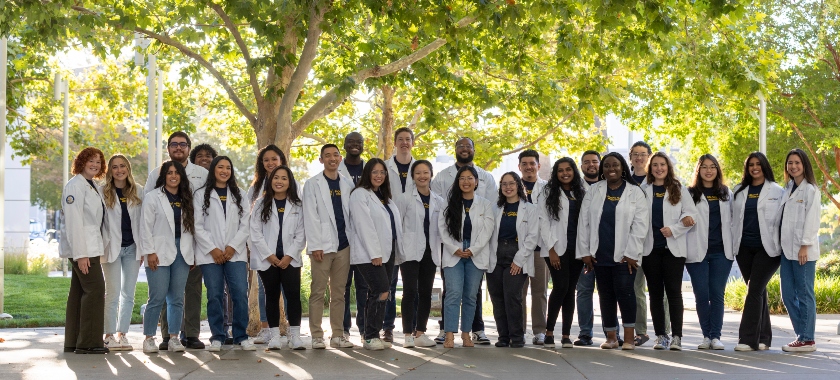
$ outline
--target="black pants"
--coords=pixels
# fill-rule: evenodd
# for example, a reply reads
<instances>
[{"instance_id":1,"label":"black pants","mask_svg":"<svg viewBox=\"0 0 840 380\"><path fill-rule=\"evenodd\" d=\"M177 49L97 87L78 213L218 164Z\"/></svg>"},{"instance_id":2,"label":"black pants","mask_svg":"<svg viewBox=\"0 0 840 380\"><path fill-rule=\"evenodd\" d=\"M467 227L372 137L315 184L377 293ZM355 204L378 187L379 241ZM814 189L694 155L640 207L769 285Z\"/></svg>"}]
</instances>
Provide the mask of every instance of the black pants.
<instances>
[{"instance_id":1,"label":"black pants","mask_svg":"<svg viewBox=\"0 0 840 380\"><path fill-rule=\"evenodd\" d=\"M549 270L553 285L553 288L549 297L547 317L546 330L553 332L561 309L563 313L562 322L562 335L570 335L575 308L575 290L583 265L583 261L575 259L575 249L572 247L565 252L560 258L561 266L559 270L552 266L548 257L544 258Z\"/></svg>"},{"instance_id":2,"label":"black pants","mask_svg":"<svg viewBox=\"0 0 840 380\"><path fill-rule=\"evenodd\" d=\"M740 270L747 285L747 294L745 299L739 331L739 344L745 344L757 350L759 342L771 347L772 334L766 287L773 275L780 267L781 257L770 257L762 247L748 247L741 245L736 259Z\"/></svg>"},{"instance_id":3,"label":"black pants","mask_svg":"<svg viewBox=\"0 0 840 380\"><path fill-rule=\"evenodd\" d=\"M266 270L258 272L263 284L265 290L266 308L266 315L268 322L270 328L279 327L281 318L280 311L281 291L285 291L286 305L286 310L290 326L300 326L302 313L302 308L300 299L301 277L301 268L290 265L285 269L272 266Z\"/></svg>"},{"instance_id":4,"label":"black pants","mask_svg":"<svg viewBox=\"0 0 840 380\"><path fill-rule=\"evenodd\" d=\"M684 308L681 290L682 280L686 258L675 257L668 248L654 248L648 256L644 257L642 263L644 275L647 281L651 314L656 335L666 335L665 311L663 297L667 294L672 332L673 336L682 337L683 317Z\"/></svg>"},{"instance_id":5,"label":"black pants","mask_svg":"<svg viewBox=\"0 0 840 380\"><path fill-rule=\"evenodd\" d=\"M483 294L481 284L479 284L476 300L476 309L472 325L471 332L484 331L483 312L482 313L483 303ZM443 284L441 300L442 305L446 295L445 277L443 270L440 271ZM441 318L439 322L440 331L444 331L444 313L441 313Z\"/></svg>"},{"instance_id":6,"label":"black pants","mask_svg":"<svg viewBox=\"0 0 840 380\"><path fill-rule=\"evenodd\" d=\"M625 263L615 265L595 266L596 283L599 296L599 303L601 308L602 322L605 333L611 331L618 331L618 324L617 313L620 308L622 319L622 325L626 328L635 327L636 315L636 302L634 286L636 270L630 271Z\"/></svg>"},{"instance_id":7,"label":"black pants","mask_svg":"<svg viewBox=\"0 0 840 380\"><path fill-rule=\"evenodd\" d=\"M356 268L363 279L367 286L367 294L364 312L364 337L366 340L380 337L380 331L382 330L388 298L384 300L380 299L382 293L386 293L390 291L391 277L393 273L394 263L393 253L390 259L379 266L375 266L371 263L357 264ZM389 294L389 298L394 295Z\"/></svg>"},{"instance_id":8,"label":"black pants","mask_svg":"<svg viewBox=\"0 0 840 380\"><path fill-rule=\"evenodd\" d=\"M413 322L416 321L416 330L425 333L431 307L431 298L435 275L437 269L431 257L431 250L427 248L421 261L407 261L402 263L399 267L403 277L403 295L401 304L402 316L403 332L407 334L414 330ZM417 303L415 304L415 294L417 294Z\"/></svg>"},{"instance_id":9,"label":"black pants","mask_svg":"<svg viewBox=\"0 0 840 380\"><path fill-rule=\"evenodd\" d=\"M77 261L71 259L72 267L71 283L66 306L65 349L85 348L84 349L104 347L102 335L104 330L105 284L102 268L100 262L101 257L89 257L90 265L87 274L83 274L79 268Z\"/></svg>"},{"instance_id":10,"label":"black pants","mask_svg":"<svg viewBox=\"0 0 840 380\"><path fill-rule=\"evenodd\" d=\"M500 342L513 343L524 343L524 322L522 316L522 290L529 276L521 272L516 275L510 275L511 265L496 265L492 273L486 273L488 290L493 307L493 312ZM513 256L518 249L517 241L512 240L508 241L499 241L498 254Z\"/></svg>"}]
</instances>

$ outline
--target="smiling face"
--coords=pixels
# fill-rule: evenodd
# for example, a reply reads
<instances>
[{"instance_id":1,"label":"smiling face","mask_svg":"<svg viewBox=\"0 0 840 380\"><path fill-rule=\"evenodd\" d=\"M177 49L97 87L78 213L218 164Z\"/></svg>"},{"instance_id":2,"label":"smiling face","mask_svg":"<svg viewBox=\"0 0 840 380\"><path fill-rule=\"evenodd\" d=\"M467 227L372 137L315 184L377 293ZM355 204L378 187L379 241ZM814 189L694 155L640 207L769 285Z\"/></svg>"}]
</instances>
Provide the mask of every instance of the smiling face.
<instances>
[{"instance_id":1,"label":"smiling face","mask_svg":"<svg viewBox=\"0 0 840 380\"><path fill-rule=\"evenodd\" d=\"M797 183L801 181L804 176L804 167L801 159L798 154L789 154L786 163L786 170L789 176Z\"/></svg>"},{"instance_id":2,"label":"smiling face","mask_svg":"<svg viewBox=\"0 0 840 380\"><path fill-rule=\"evenodd\" d=\"M606 180L610 183L616 183L622 180L622 166L619 160L613 156L609 156L602 161L603 173Z\"/></svg>"},{"instance_id":3,"label":"smiling face","mask_svg":"<svg viewBox=\"0 0 840 380\"><path fill-rule=\"evenodd\" d=\"M748 172L754 182L760 182L764 180L765 176L761 166L760 161L757 157L753 157L748 160Z\"/></svg>"},{"instance_id":4,"label":"smiling face","mask_svg":"<svg viewBox=\"0 0 840 380\"><path fill-rule=\"evenodd\" d=\"M636 173L637 174L644 170L650 154L647 149L643 146L636 146L631 149L630 154L632 165Z\"/></svg>"},{"instance_id":5,"label":"smiling face","mask_svg":"<svg viewBox=\"0 0 840 380\"><path fill-rule=\"evenodd\" d=\"M344 141L344 149L347 155L351 157L358 157L362 152L364 148L364 140L361 134L354 132L347 135Z\"/></svg>"},{"instance_id":6,"label":"smiling face","mask_svg":"<svg viewBox=\"0 0 840 380\"><path fill-rule=\"evenodd\" d=\"M216 180L216 187L222 188L226 186L229 179L230 179L232 171L231 163L224 159L220 159L219 161L213 169Z\"/></svg>"},{"instance_id":7,"label":"smiling face","mask_svg":"<svg viewBox=\"0 0 840 380\"><path fill-rule=\"evenodd\" d=\"M574 177L574 170L569 163L565 162L561 162L558 166L557 172L556 174L557 178L564 187L571 185Z\"/></svg>"},{"instance_id":8,"label":"smiling face","mask_svg":"<svg viewBox=\"0 0 840 380\"><path fill-rule=\"evenodd\" d=\"M171 165L166 173L165 186L169 191L173 193L177 191L181 179L175 166Z\"/></svg>"},{"instance_id":9,"label":"smiling face","mask_svg":"<svg viewBox=\"0 0 840 380\"><path fill-rule=\"evenodd\" d=\"M650 159L650 167L649 169L651 173L656 180L664 180L668 174L668 164L666 158L657 156Z\"/></svg>"},{"instance_id":10,"label":"smiling face","mask_svg":"<svg viewBox=\"0 0 840 380\"><path fill-rule=\"evenodd\" d=\"M98 155L94 155L85 163L84 167L83 176L88 179L91 179L99 175L101 169L103 164L99 156Z\"/></svg>"},{"instance_id":11,"label":"smiling face","mask_svg":"<svg viewBox=\"0 0 840 380\"><path fill-rule=\"evenodd\" d=\"M276 172L271 180L271 184L272 188L275 193L275 197L285 198L287 191L289 187L289 177L288 173L285 169L281 169Z\"/></svg>"},{"instance_id":12,"label":"smiling face","mask_svg":"<svg viewBox=\"0 0 840 380\"><path fill-rule=\"evenodd\" d=\"M202 149L196 153L194 165L195 164L205 168L209 170L213 159L214 158L208 150Z\"/></svg>"},{"instance_id":13,"label":"smiling face","mask_svg":"<svg viewBox=\"0 0 840 380\"><path fill-rule=\"evenodd\" d=\"M518 191L518 183L516 179L508 174L503 176L500 182L500 186L503 195L507 198L511 198L517 195Z\"/></svg>"},{"instance_id":14,"label":"smiling face","mask_svg":"<svg viewBox=\"0 0 840 380\"><path fill-rule=\"evenodd\" d=\"M384 182L387 176L387 170L382 164L378 163L373 166L371 173L371 183L376 191Z\"/></svg>"},{"instance_id":15,"label":"smiling face","mask_svg":"<svg viewBox=\"0 0 840 380\"><path fill-rule=\"evenodd\" d=\"M267 150L264 154L262 160L262 164L267 173L271 172L276 168L281 165L283 165L281 158L277 153L271 150Z\"/></svg>"},{"instance_id":16,"label":"smiling face","mask_svg":"<svg viewBox=\"0 0 840 380\"><path fill-rule=\"evenodd\" d=\"M190 151L187 140L184 137L176 136L172 137L168 143L168 152L170 157L173 161L180 162L184 162L188 159Z\"/></svg>"},{"instance_id":17,"label":"smiling face","mask_svg":"<svg viewBox=\"0 0 840 380\"><path fill-rule=\"evenodd\" d=\"M709 159L705 159L701 164L699 168L699 174L702 181L712 183L717 177L717 167L713 161Z\"/></svg>"},{"instance_id":18,"label":"smiling face","mask_svg":"<svg viewBox=\"0 0 840 380\"><path fill-rule=\"evenodd\" d=\"M531 182L535 182L537 178L537 173L540 167L540 165L536 158L532 157L524 157L520 159L518 167L522 175L522 179Z\"/></svg>"},{"instance_id":19,"label":"smiling face","mask_svg":"<svg viewBox=\"0 0 840 380\"><path fill-rule=\"evenodd\" d=\"M129 172L129 168L128 164L122 157L117 157L112 159L109 169L111 173L112 178L118 181L124 181L127 179Z\"/></svg>"},{"instance_id":20,"label":"smiling face","mask_svg":"<svg viewBox=\"0 0 840 380\"><path fill-rule=\"evenodd\" d=\"M424 164L417 164L412 173L412 177L417 187L422 188L426 188L430 186L430 182L432 177L430 168Z\"/></svg>"},{"instance_id":21,"label":"smiling face","mask_svg":"<svg viewBox=\"0 0 840 380\"><path fill-rule=\"evenodd\" d=\"M477 185L477 180L475 176L469 171L463 171L458 178L458 185L460 190L465 194L470 194L474 192Z\"/></svg>"},{"instance_id":22,"label":"smiling face","mask_svg":"<svg viewBox=\"0 0 840 380\"><path fill-rule=\"evenodd\" d=\"M410 153L414 145L413 140L411 133L407 132L400 132L396 137L395 142L395 146L398 152L405 154Z\"/></svg>"},{"instance_id":23,"label":"smiling face","mask_svg":"<svg viewBox=\"0 0 840 380\"><path fill-rule=\"evenodd\" d=\"M475 154L474 146L471 140L467 138L459 139L456 144L456 148L455 152L457 162L463 164L468 164L472 162L474 158L474 152Z\"/></svg>"},{"instance_id":24,"label":"smiling face","mask_svg":"<svg viewBox=\"0 0 840 380\"><path fill-rule=\"evenodd\" d=\"M324 166L325 170L332 171L336 171L342 158L337 148L331 147L324 149L319 159L319 160Z\"/></svg>"},{"instance_id":25,"label":"smiling face","mask_svg":"<svg viewBox=\"0 0 840 380\"><path fill-rule=\"evenodd\" d=\"M591 154L583 156L581 165L581 169L585 177L591 180L596 180L598 177L598 173L600 162L598 155Z\"/></svg>"}]
</instances>

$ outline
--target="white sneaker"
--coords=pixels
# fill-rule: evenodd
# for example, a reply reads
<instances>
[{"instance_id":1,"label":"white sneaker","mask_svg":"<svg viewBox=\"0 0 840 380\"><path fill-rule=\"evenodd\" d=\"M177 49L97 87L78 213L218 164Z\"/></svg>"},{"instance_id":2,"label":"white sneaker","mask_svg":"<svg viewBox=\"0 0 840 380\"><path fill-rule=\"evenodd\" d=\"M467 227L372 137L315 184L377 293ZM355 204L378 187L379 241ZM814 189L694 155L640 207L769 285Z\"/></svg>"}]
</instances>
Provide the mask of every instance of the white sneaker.
<instances>
[{"instance_id":1,"label":"white sneaker","mask_svg":"<svg viewBox=\"0 0 840 380\"><path fill-rule=\"evenodd\" d=\"M345 339L343 335L342 336L336 337L331 338L330 343L330 347L335 348L352 348L356 346L351 342L349 340Z\"/></svg>"},{"instance_id":2,"label":"white sneaker","mask_svg":"<svg viewBox=\"0 0 840 380\"><path fill-rule=\"evenodd\" d=\"M300 325L295 327L290 327L290 337L288 340L288 346L293 350L304 350L307 348L303 344L302 340L300 338Z\"/></svg>"},{"instance_id":3,"label":"white sneaker","mask_svg":"<svg viewBox=\"0 0 840 380\"><path fill-rule=\"evenodd\" d=\"M724 350L725 346L723 344L720 340L721 339L714 338L716 339L712 339L710 345L713 350Z\"/></svg>"},{"instance_id":4,"label":"white sneaker","mask_svg":"<svg viewBox=\"0 0 840 380\"><path fill-rule=\"evenodd\" d=\"M143 345L143 352L146 353L157 353L159 352L157 344L154 337L149 337L144 340Z\"/></svg>"},{"instance_id":5,"label":"white sneaker","mask_svg":"<svg viewBox=\"0 0 840 380\"><path fill-rule=\"evenodd\" d=\"M168 344L168 351L171 352L184 352L185 348L178 337L171 339L170 340Z\"/></svg>"},{"instance_id":6,"label":"white sneaker","mask_svg":"<svg viewBox=\"0 0 840 380\"><path fill-rule=\"evenodd\" d=\"M545 338L545 334L544 333L534 334L533 343L535 345L544 345Z\"/></svg>"},{"instance_id":7,"label":"white sneaker","mask_svg":"<svg viewBox=\"0 0 840 380\"><path fill-rule=\"evenodd\" d=\"M658 335L653 348L658 350L662 350L667 349L670 344L670 340L668 336L666 335Z\"/></svg>"},{"instance_id":8,"label":"white sneaker","mask_svg":"<svg viewBox=\"0 0 840 380\"><path fill-rule=\"evenodd\" d=\"M242 350L245 351L256 351L256 347L253 341L250 338L243 341L239 344Z\"/></svg>"},{"instance_id":9,"label":"white sneaker","mask_svg":"<svg viewBox=\"0 0 840 380\"><path fill-rule=\"evenodd\" d=\"M130 344L125 335L122 335L120 338L120 345L124 351L129 351L133 350L133 346Z\"/></svg>"},{"instance_id":10,"label":"white sneaker","mask_svg":"<svg viewBox=\"0 0 840 380\"><path fill-rule=\"evenodd\" d=\"M368 350L384 350L385 348L381 339L377 338L373 338L373 339L363 341L363 347Z\"/></svg>"},{"instance_id":11,"label":"white sneaker","mask_svg":"<svg viewBox=\"0 0 840 380\"><path fill-rule=\"evenodd\" d=\"M471 334L471 339L474 344L488 345L492 343L491 342L487 337L484 331L476 331Z\"/></svg>"},{"instance_id":12,"label":"white sneaker","mask_svg":"<svg viewBox=\"0 0 840 380\"><path fill-rule=\"evenodd\" d=\"M221 350L222 342L217 340L213 340L210 345L208 349L208 351L213 352L220 352Z\"/></svg>"},{"instance_id":13,"label":"white sneaker","mask_svg":"<svg viewBox=\"0 0 840 380\"><path fill-rule=\"evenodd\" d=\"M104 347L107 348L111 351L121 351L122 347L119 341L113 336L108 336L110 337L105 338L103 344L104 342Z\"/></svg>"},{"instance_id":14,"label":"white sneaker","mask_svg":"<svg viewBox=\"0 0 840 380\"><path fill-rule=\"evenodd\" d=\"M416 347L434 347L438 344L436 342L428 337L424 334L414 338L414 342Z\"/></svg>"},{"instance_id":15,"label":"white sneaker","mask_svg":"<svg viewBox=\"0 0 840 380\"><path fill-rule=\"evenodd\" d=\"M253 340L254 345L255 344L265 344L269 342L271 338L270 329L268 328L263 328Z\"/></svg>"},{"instance_id":16,"label":"white sneaker","mask_svg":"<svg viewBox=\"0 0 840 380\"><path fill-rule=\"evenodd\" d=\"M415 347L415 337L412 335L408 334L406 335L405 336L403 348L411 348Z\"/></svg>"},{"instance_id":17,"label":"white sneaker","mask_svg":"<svg viewBox=\"0 0 840 380\"><path fill-rule=\"evenodd\" d=\"M280 336L278 332L275 336L272 332L272 336L268 343L268 349L271 350L279 350L283 348L286 344L284 337Z\"/></svg>"},{"instance_id":18,"label":"white sneaker","mask_svg":"<svg viewBox=\"0 0 840 380\"><path fill-rule=\"evenodd\" d=\"M740 351L744 352L749 351L754 351L753 348L748 345L744 344L737 344L734 349L736 351Z\"/></svg>"},{"instance_id":19,"label":"white sneaker","mask_svg":"<svg viewBox=\"0 0 840 380\"><path fill-rule=\"evenodd\" d=\"M325 349L326 347L325 343L323 338L314 338L313 336L312 341L312 348L315 349Z\"/></svg>"},{"instance_id":20,"label":"white sneaker","mask_svg":"<svg viewBox=\"0 0 840 380\"><path fill-rule=\"evenodd\" d=\"M671 341L669 349L675 351L680 351L682 350L681 343L681 337L679 336L673 336L671 340Z\"/></svg>"},{"instance_id":21,"label":"white sneaker","mask_svg":"<svg viewBox=\"0 0 840 380\"><path fill-rule=\"evenodd\" d=\"M704 338L701 344L699 346L698 344L698 349L710 349L711 345L711 341L708 337L704 337Z\"/></svg>"},{"instance_id":22,"label":"white sneaker","mask_svg":"<svg viewBox=\"0 0 840 380\"><path fill-rule=\"evenodd\" d=\"M763 343L759 343L759 350L769 350L769 347Z\"/></svg>"},{"instance_id":23,"label":"white sneaker","mask_svg":"<svg viewBox=\"0 0 840 380\"><path fill-rule=\"evenodd\" d=\"M444 330L442 329L441 329L438 335L434 340L436 344L442 344L445 342L445 338L446 334Z\"/></svg>"}]
</instances>

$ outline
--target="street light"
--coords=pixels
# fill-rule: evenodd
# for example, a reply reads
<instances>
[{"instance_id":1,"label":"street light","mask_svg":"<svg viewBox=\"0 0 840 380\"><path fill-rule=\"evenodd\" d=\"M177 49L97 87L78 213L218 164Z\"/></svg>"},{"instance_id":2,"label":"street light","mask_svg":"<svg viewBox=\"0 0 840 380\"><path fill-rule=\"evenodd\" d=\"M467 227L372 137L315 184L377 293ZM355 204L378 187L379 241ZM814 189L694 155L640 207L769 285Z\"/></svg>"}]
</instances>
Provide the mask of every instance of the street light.
<instances>
[{"instance_id":1,"label":"street light","mask_svg":"<svg viewBox=\"0 0 840 380\"><path fill-rule=\"evenodd\" d=\"M4 247L5 229L4 217L5 215L5 194L4 190L5 182L5 158L6 128L6 121L7 95L6 91L7 69L7 38L0 38L0 320L9 319L13 319L10 314L4 312L4 271L5 251Z\"/></svg>"},{"instance_id":2,"label":"street light","mask_svg":"<svg viewBox=\"0 0 840 380\"><path fill-rule=\"evenodd\" d=\"M148 54L147 75L148 99L148 158L147 160L149 172L162 164L162 155L163 151L162 144L163 104L162 100L164 83L163 85L164 78L158 71L155 54ZM152 41L138 33L134 33L134 60L136 66L144 66L144 57L141 51L146 49Z\"/></svg>"},{"instance_id":3,"label":"street light","mask_svg":"<svg viewBox=\"0 0 840 380\"><path fill-rule=\"evenodd\" d=\"M63 176L63 181L62 186L66 185L69 181L69 159L68 161L69 152L69 83L67 79L62 78L60 74L56 72L54 79L54 100L56 101L61 100L63 93L63 154L62 158ZM62 260L62 276L67 277L67 264L66 260ZM65 236L61 236L62 240Z\"/></svg>"}]
</instances>

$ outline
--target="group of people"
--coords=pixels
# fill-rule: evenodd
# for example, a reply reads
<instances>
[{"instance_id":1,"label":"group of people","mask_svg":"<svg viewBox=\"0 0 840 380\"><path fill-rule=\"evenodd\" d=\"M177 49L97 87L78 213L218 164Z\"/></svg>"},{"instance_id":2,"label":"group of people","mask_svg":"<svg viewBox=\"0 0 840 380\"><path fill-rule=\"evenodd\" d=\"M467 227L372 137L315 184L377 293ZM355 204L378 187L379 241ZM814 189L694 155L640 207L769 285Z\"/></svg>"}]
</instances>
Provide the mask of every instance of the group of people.
<instances>
[{"instance_id":1,"label":"group of people","mask_svg":"<svg viewBox=\"0 0 840 380\"><path fill-rule=\"evenodd\" d=\"M72 179L63 187L60 256L71 260L73 268L67 311L65 352L102 353L133 348L127 339L139 267L144 264L150 293L143 317L144 353L206 348L198 338L203 279L207 292L207 315L211 333L209 351L219 351L224 343L255 351L255 344L267 343L269 349L307 349L300 337L303 251L311 263L309 322L312 349L327 348L321 317L329 290L330 348L350 348L349 288L355 285L358 327L366 350L391 348L395 319L397 275L401 274L403 347L454 347L457 332L464 347L491 343L483 329L481 285L485 276L498 332L496 347L524 347L527 320L526 299L530 286L533 344L556 348L554 329L562 310L560 347L592 346L593 292L597 284L605 341L600 348L632 350L650 340L647 329L648 301L654 327L655 349L682 350L683 322L682 273L686 268L692 280L703 339L697 349L721 349L724 290L735 259L748 286L736 351L766 350L772 342L766 285L781 266L782 295L798 338L782 348L786 351L815 351L814 265L819 255L818 238L820 195L807 153L793 148L785 159L784 188L777 184L767 157L755 151L745 160L742 181L731 190L724 183L718 159L708 154L701 156L689 184L679 181L670 158L640 140L630 150L630 164L619 153L584 152L580 165L567 156L554 161L548 180L539 179L540 155L532 149L519 153L519 172L506 172L499 180L473 164L475 145L469 137L455 142L456 164L435 173L431 161L413 158L414 133L406 127L394 133L395 154L390 159L361 159L365 139L355 131L344 138L344 157L337 144L322 145L319 160L324 170L299 185L282 150L271 144L259 150L250 187L244 192L235 178L232 161L204 143L193 148L188 134L175 131L167 141L170 160L151 172L144 188L135 182L128 158L117 153L106 162L101 150L88 146L75 157ZM248 337L248 268L258 271L262 330L255 340ZM444 282L440 335L433 339L426 335L437 268ZM574 343L569 336L576 307L580 332ZM279 333L282 319L288 320L288 335ZM155 341L159 321L164 342ZM548 279L554 284L548 297Z\"/></svg>"}]
</instances>

